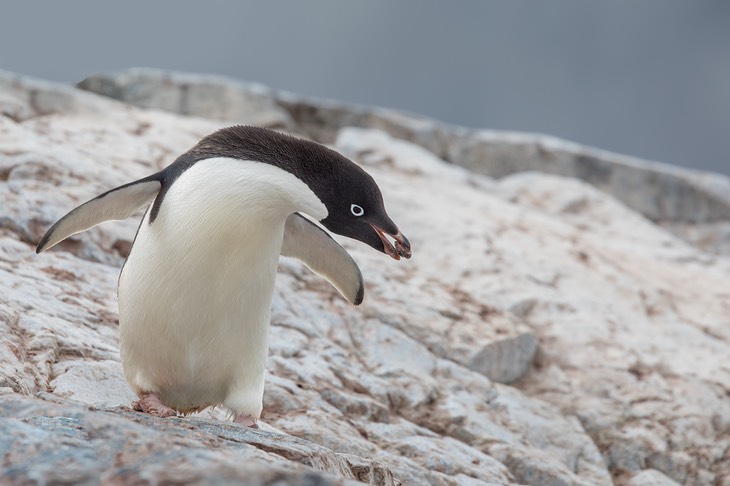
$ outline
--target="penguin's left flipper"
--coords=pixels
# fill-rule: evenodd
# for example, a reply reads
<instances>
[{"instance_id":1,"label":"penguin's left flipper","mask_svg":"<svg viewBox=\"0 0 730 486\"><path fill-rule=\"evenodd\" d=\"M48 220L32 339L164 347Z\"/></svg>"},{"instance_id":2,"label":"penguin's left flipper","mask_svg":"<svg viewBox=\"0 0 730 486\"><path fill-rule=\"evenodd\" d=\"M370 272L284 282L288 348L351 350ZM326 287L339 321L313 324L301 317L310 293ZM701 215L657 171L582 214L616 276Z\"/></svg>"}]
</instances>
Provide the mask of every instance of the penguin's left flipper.
<instances>
[{"instance_id":1,"label":"penguin's left flipper","mask_svg":"<svg viewBox=\"0 0 730 486\"><path fill-rule=\"evenodd\" d=\"M325 231L298 213L294 213L289 216L286 223L281 255L295 258L299 260L316 274L326 279L352 304L358 305L362 302L364 295L363 279L360 269L350 255Z\"/></svg>"},{"instance_id":2,"label":"penguin's left flipper","mask_svg":"<svg viewBox=\"0 0 730 486\"><path fill-rule=\"evenodd\" d=\"M44 251L73 235L84 231L109 220L122 220L128 218L153 200L160 190L161 181L151 176L116 188L94 198L71 211L54 224L39 241L36 250L36 254Z\"/></svg>"}]
</instances>

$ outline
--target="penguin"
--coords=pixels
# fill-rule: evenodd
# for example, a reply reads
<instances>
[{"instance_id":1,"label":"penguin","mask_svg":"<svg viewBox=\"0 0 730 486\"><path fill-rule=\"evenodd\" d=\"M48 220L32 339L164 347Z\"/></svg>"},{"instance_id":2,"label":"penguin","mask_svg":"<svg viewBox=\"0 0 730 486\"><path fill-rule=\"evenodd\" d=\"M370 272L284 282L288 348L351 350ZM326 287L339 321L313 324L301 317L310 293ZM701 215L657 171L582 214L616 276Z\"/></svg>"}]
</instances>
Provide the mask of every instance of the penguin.
<instances>
[{"instance_id":1,"label":"penguin","mask_svg":"<svg viewBox=\"0 0 730 486\"><path fill-rule=\"evenodd\" d=\"M220 405L229 409L234 422L255 428L261 415L272 297L279 256L293 257L326 280L351 304L360 305L364 296L363 276L355 261L326 231L356 239L397 260L411 257L411 244L387 214L380 188L367 172L339 153L320 144L268 129L248 126L233 126L211 133L161 171L110 190L73 209L53 225L38 242L36 254L44 251L73 235L110 220L126 219L147 206L118 281L120 352L125 378L139 399L131 404L135 410L161 417L184 415Z\"/></svg>"}]
</instances>

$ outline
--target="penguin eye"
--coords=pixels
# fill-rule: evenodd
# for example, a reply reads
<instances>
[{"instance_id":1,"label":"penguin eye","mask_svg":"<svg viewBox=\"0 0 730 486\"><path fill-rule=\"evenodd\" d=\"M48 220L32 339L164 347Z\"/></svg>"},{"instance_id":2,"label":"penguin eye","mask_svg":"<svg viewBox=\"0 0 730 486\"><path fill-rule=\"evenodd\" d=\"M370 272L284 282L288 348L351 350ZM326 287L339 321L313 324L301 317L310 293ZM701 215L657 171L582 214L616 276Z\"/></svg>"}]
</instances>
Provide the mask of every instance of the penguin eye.
<instances>
[{"instance_id":1,"label":"penguin eye","mask_svg":"<svg viewBox=\"0 0 730 486\"><path fill-rule=\"evenodd\" d=\"M356 204L352 204L350 209L352 214L357 217L362 216L364 213L364 209L360 206Z\"/></svg>"}]
</instances>

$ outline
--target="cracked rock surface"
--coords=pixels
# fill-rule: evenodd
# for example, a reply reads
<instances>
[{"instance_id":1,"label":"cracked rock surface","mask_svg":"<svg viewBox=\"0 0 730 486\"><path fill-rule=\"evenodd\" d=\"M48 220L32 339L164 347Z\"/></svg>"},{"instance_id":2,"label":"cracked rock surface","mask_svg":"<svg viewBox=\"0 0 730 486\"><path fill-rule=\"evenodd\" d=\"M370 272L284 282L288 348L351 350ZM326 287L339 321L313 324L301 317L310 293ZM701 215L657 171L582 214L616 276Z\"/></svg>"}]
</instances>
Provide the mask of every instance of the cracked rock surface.
<instances>
[{"instance_id":1,"label":"cracked rock surface","mask_svg":"<svg viewBox=\"0 0 730 486\"><path fill-rule=\"evenodd\" d=\"M80 90L0 72L0 432L1 476L15 482L94 484L100 481L270 484L563 485L725 484L730 478L730 259L691 246L621 201L579 178L533 172L509 174L497 180L442 161L443 153L397 133L403 118L389 118L390 130L332 125L330 143L365 168L381 186L389 212L413 243L414 259L396 263L358 242L338 238L362 268L367 289L362 307L350 307L329 285L292 260L282 259L274 297L262 429L255 432L228 422L220 409L185 418L157 419L130 411L133 395L123 378L118 354L116 280L140 217L103 225L73 237L47 253L34 255L34 244L51 223L77 205L110 188L157 171L209 132L229 123L230 113L220 107L197 118L135 107ZM297 130L293 94L286 110L278 96L259 86L254 104L235 106L235 121ZM207 107L212 89L185 92L187 106ZM139 96L156 97L154 83Z\"/></svg>"}]
</instances>

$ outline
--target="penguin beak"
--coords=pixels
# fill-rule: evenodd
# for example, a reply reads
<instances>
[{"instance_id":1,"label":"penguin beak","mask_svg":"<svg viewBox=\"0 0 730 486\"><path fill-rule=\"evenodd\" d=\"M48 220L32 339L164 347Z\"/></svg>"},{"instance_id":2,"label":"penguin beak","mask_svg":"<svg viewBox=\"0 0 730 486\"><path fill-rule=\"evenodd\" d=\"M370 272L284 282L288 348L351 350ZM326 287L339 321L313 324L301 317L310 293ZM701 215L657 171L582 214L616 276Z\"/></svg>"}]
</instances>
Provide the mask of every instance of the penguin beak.
<instances>
[{"instance_id":1,"label":"penguin beak","mask_svg":"<svg viewBox=\"0 0 730 486\"><path fill-rule=\"evenodd\" d=\"M397 233L390 233L373 224L371 224L372 229L377 233L383 244L385 253L397 261L402 257L408 259L412 257L410 242L399 230ZM395 246L391 243L386 235L391 236L395 241Z\"/></svg>"}]
</instances>

